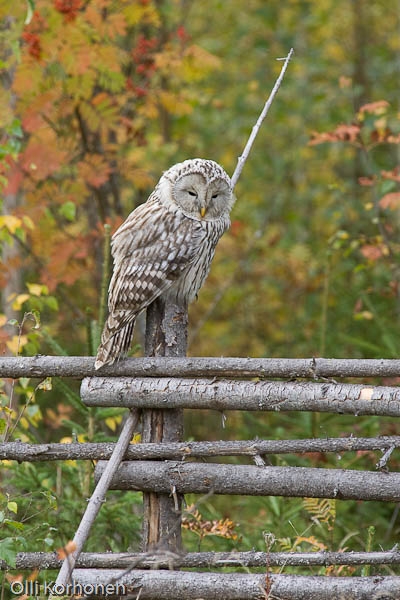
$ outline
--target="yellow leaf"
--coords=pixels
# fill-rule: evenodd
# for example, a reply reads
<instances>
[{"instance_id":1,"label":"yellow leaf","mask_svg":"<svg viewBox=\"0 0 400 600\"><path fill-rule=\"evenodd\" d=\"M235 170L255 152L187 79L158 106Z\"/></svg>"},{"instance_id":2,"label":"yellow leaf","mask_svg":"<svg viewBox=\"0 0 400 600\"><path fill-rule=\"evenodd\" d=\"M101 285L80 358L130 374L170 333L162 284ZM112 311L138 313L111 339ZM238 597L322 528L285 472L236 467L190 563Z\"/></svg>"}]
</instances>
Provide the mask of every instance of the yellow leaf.
<instances>
[{"instance_id":1,"label":"yellow leaf","mask_svg":"<svg viewBox=\"0 0 400 600\"><path fill-rule=\"evenodd\" d=\"M47 286L39 284L31 283L26 283L27 286L30 294L36 296L40 296L43 294L47 294L48 290Z\"/></svg>"},{"instance_id":2,"label":"yellow leaf","mask_svg":"<svg viewBox=\"0 0 400 600\"><path fill-rule=\"evenodd\" d=\"M129 2L128 6L123 9L122 11L128 25L133 26L137 25L140 23L145 23L149 25L153 25L157 27L160 23L160 19L158 13L156 9L150 5L142 5L135 3Z\"/></svg>"},{"instance_id":3,"label":"yellow leaf","mask_svg":"<svg viewBox=\"0 0 400 600\"><path fill-rule=\"evenodd\" d=\"M45 391L49 391L52 390L52 381L51 377L48 377L38 385L38 389L41 389Z\"/></svg>"},{"instance_id":4,"label":"yellow leaf","mask_svg":"<svg viewBox=\"0 0 400 600\"><path fill-rule=\"evenodd\" d=\"M161 103L168 112L172 114L181 115L190 114L193 109L191 105L187 102L181 99L177 95L169 91L159 90L159 99Z\"/></svg>"},{"instance_id":5,"label":"yellow leaf","mask_svg":"<svg viewBox=\"0 0 400 600\"><path fill-rule=\"evenodd\" d=\"M6 227L5 228L12 234L14 234L17 229L21 226L22 222L19 218L12 215L2 215L4 216L0 216L0 228Z\"/></svg>"},{"instance_id":6,"label":"yellow leaf","mask_svg":"<svg viewBox=\"0 0 400 600\"><path fill-rule=\"evenodd\" d=\"M187 48L184 54L183 65L183 70L185 77L189 80L198 80L211 71L216 70L221 67L221 62L219 58L197 45L192 45Z\"/></svg>"},{"instance_id":7,"label":"yellow leaf","mask_svg":"<svg viewBox=\"0 0 400 600\"><path fill-rule=\"evenodd\" d=\"M7 324L8 319L7 318L4 314L0 314L0 327L2 327Z\"/></svg>"},{"instance_id":8,"label":"yellow leaf","mask_svg":"<svg viewBox=\"0 0 400 600\"><path fill-rule=\"evenodd\" d=\"M29 428L29 422L27 418L25 417L21 417L19 424L24 430L28 430Z\"/></svg>"},{"instance_id":9,"label":"yellow leaf","mask_svg":"<svg viewBox=\"0 0 400 600\"><path fill-rule=\"evenodd\" d=\"M35 226L32 220L29 216L25 215L22 218L23 224L29 229L33 230L35 227Z\"/></svg>"},{"instance_id":10,"label":"yellow leaf","mask_svg":"<svg viewBox=\"0 0 400 600\"><path fill-rule=\"evenodd\" d=\"M29 294L19 294L15 299L12 304L12 308L15 310L20 310L24 302L26 302L29 298L30 297Z\"/></svg>"},{"instance_id":11,"label":"yellow leaf","mask_svg":"<svg viewBox=\"0 0 400 600\"><path fill-rule=\"evenodd\" d=\"M15 355L28 343L28 339L27 336L20 336L16 335L12 337L12 339L7 341L6 343L7 347L13 355Z\"/></svg>"},{"instance_id":12,"label":"yellow leaf","mask_svg":"<svg viewBox=\"0 0 400 600\"><path fill-rule=\"evenodd\" d=\"M105 422L108 427L113 431L115 432L122 419L122 417L120 414L119 416L113 417L109 417L105 419Z\"/></svg>"}]
</instances>

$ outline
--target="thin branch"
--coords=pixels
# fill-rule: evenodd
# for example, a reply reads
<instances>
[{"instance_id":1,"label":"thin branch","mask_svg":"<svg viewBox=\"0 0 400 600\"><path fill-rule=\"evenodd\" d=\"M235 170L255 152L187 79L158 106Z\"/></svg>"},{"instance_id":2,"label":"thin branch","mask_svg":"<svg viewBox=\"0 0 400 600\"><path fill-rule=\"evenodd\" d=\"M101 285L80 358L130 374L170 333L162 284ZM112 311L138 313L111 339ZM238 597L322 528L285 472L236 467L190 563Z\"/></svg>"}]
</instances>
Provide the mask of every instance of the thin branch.
<instances>
[{"instance_id":1,"label":"thin branch","mask_svg":"<svg viewBox=\"0 0 400 600\"><path fill-rule=\"evenodd\" d=\"M74 551L66 556L55 583L64 587L70 580L72 571L87 539L95 519L100 510L102 504L105 500L105 495L109 488L111 481L123 458L131 440L138 421L138 412L130 411L125 422L118 441L114 449L113 453L104 470L89 501L82 519L73 539L74 547Z\"/></svg>"},{"instance_id":2,"label":"thin branch","mask_svg":"<svg viewBox=\"0 0 400 600\"><path fill-rule=\"evenodd\" d=\"M141 569L156 569L208 568L215 567L219 568L232 567L263 568L268 563L270 567L287 566L301 566L306 567L340 565L400 565L400 554L399 550L368 552L261 552L257 551L227 552L197 552L180 555L163 550L157 552L135 553L126 552L122 553L82 553L76 562L76 568L94 568L111 569L130 568L132 564ZM16 569L20 570L35 569L59 569L62 562L55 553L33 552L20 552L16 558ZM9 565L4 561L0 561L0 570L9 570Z\"/></svg>"},{"instance_id":3,"label":"thin branch","mask_svg":"<svg viewBox=\"0 0 400 600\"><path fill-rule=\"evenodd\" d=\"M104 377L220 377L240 379L249 378L306 378L310 379L329 378L400 377L400 359L346 359L304 358L300 359L270 358L198 357L183 358L173 357L144 357L124 359L110 366L106 366L99 370L94 369L94 357L81 356L77 357L36 355L32 357L0 357L0 378L36 377L41 378L56 376L80 379L99 376Z\"/></svg>"},{"instance_id":4,"label":"thin branch","mask_svg":"<svg viewBox=\"0 0 400 600\"><path fill-rule=\"evenodd\" d=\"M192 458L206 458L222 456L242 456L253 457L271 454L301 454L313 452L332 452L337 453L363 451L380 451L385 452L385 464L388 457L386 450L400 447L400 436L383 436L374 438L362 438L350 437L317 439L222 441L144 443L130 445L123 460L184 460ZM111 442L87 443L60 443L32 444L19 442L0 443L0 460L15 460L19 462L41 462L63 460L106 460L110 458L115 447L115 443Z\"/></svg>"},{"instance_id":5,"label":"thin branch","mask_svg":"<svg viewBox=\"0 0 400 600\"><path fill-rule=\"evenodd\" d=\"M292 47L284 61L280 74L264 107L252 131L242 154L238 159L237 166L231 179L232 189L234 189L239 178L245 163L248 157L253 144L261 126L268 112L285 74L288 64L294 51Z\"/></svg>"}]
</instances>

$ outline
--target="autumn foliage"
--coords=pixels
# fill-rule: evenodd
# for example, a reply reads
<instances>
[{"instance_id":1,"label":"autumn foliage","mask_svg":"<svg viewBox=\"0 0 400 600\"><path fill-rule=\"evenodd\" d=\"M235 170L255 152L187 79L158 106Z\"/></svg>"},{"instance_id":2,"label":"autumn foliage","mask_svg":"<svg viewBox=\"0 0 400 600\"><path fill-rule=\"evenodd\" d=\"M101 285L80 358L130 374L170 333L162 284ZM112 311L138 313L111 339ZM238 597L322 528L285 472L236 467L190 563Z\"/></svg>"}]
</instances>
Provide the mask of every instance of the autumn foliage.
<instances>
[{"instance_id":1,"label":"autumn foliage","mask_svg":"<svg viewBox=\"0 0 400 600\"><path fill-rule=\"evenodd\" d=\"M375 0L322 0L315 2L188 0L1 0L0 5L0 233L0 354L88 354L95 349L106 223L112 232L136 205L145 201L162 171L177 161L196 156L214 159L231 173L283 63L275 61L294 46L294 58L237 185L231 228L220 241L207 282L190 308L189 354L203 356L398 358L400 354L400 122L398 109L399 15L397 4ZM388 550L399 540L397 507L272 497L259 501L212 497L186 511L183 532L194 548L200 541L205 549L266 548L264 531L275 532L274 551L369 550L368 531L354 523L375 523L378 538ZM13 562L18 551L67 549L72 530L78 523L77 499L89 496L92 465L69 461L64 464L8 464L12 497L0 497L1 557ZM23 379L0 384L2 438L34 443L114 440L124 416L118 409L86 410L79 397L77 381ZM186 411L186 439L284 439L397 434L394 420L314 414L208 414L203 420L196 411ZM141 527L134 497L124 494L116 500L108 497L87 551L135 549L134 533ZM323 456L329 467L374 469L379 457L377 452ZM269 457L277 465L318 466L321 454ZM389 468L400 467L394 451Z\"/></svg>"},{"instance_id":2,"label":"autumn foliage","mask_svg":"<svg viewBox=\"0 0 400 600\"><path fill-rule=\"evenodd\" d=\"M187 90L187 83L193 77L201 77L218 64L215 58L191 42L181 23L163 21L155 3L139 1L116 3L109 0L93 0L84 3L79 0L37 0L34 11L23 25L25 4L11 25L20 45L20 58L8 55L8 65L11 81L8 97L14 108L8 119L18 119L23 137L17 152L7 154L1 164L4 196L14 195L23 200L2 222L4 241L17 238L21 247L13 265L6 264L5 269L23 267L37 272L36 276L52 294L63 288L75 319L89 305L97 304L96 292L100 279L103 224L110 223L114 228L137 203L143 200L143 190L148 189L162 170L168 166L168 151L162 164L158 161L154 171L149 166L158 147L169 142L168 122L172 116L192 112L193 100ZM16 11L15 2L5 2L0 10L5 15ZM160 133L157 124L161 119L165 129ZM7 143L12 136L11 131L2 142ZM79 300L73 290L79 288Z\"/></svg>"}]
</instances>

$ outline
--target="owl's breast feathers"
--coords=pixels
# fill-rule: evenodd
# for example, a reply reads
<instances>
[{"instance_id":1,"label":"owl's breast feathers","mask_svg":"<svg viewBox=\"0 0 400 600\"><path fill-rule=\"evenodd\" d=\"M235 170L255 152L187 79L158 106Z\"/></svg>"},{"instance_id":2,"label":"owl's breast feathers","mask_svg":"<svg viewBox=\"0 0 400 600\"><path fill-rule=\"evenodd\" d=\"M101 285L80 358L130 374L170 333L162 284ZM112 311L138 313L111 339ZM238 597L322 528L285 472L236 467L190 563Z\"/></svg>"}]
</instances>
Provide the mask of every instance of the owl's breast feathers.
<instances>
[{"instance_id":1,"label":"owl's breast feathers","mask_svg":"<svg viewBox=\"0 0 400 600\"><path fill-rule=\"evenodd\" d=\"M176 291L170 290L179 302L189 302L195 297L208 272L217 242L229 225L229 219L219 219L214 222L206 221L197 221L186 217L177 209L167 208L155 199L151 198L132 212L127 219L116 232L112 239L112 252L114 260L114 270L109 289L109 312L129 310L130 315L135 316L161 295L173 286ZM192 284L196 289L190 290ZM181 276L183 280L179 283Z\"/></svg>"}]
</instances>

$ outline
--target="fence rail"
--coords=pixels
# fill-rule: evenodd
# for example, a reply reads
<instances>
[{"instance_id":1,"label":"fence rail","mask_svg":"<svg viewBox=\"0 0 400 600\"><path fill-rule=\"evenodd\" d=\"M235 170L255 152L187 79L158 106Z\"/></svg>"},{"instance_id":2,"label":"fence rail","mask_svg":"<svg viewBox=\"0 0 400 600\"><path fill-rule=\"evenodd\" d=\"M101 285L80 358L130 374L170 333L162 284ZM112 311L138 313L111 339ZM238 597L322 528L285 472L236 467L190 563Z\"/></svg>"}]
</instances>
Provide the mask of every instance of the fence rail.
<instances>
[{"instance_id":1,"label":"fence rail","mask_svg":"<svg viewBox=\"0 0 400 600\"><path fill-rule=\"evenodd\" d=\"M394 416L400 416L400 387L373 386L332 383L260 381L241 381L182 378L126 378L92 378L83 380L81 388L81 396L84 403L89 406L122 406L132 408L180 408L226 410L267 411L297 411L326 412L340 414Z\"/></svg>"},{"instance_id":2,"label":"fence rail","mask_svg":"<svg viewBox=\"0 0 400 600\"><path fill-rule=\"evenodd\" d=\"M265 574L213 573L177 572L165 570L135 570L128 573L122 570L111 571L78 569L74 575L74 580L77 584L88 585L104 584L110 581L125 584L131 594L130 598L166 600L185 600L199 598L206 600L367 600L398 600L400 596L400 577L329 577Z\"/></svg>"},{"instance_id":3,"label":"fence rail","mask_svg":"<svg viewBox=\"0 0 400 600\"><path fill-rule=\"evenodd\" d=\"M261 411L314 411L354 415L400 416L400 388L393 385L393 378L400 377L400 360L193 358L170 357L130 359L96 372L93 357L38 357L0 358L0 378L67 376L81 381L81 399L87 406L115 406L140 409L154 420L152 427L159 427L160 415L170 415L184 408L199 409ZM392 452L400 446L400 435L367 438L345 438L183 442L178 439L163 441L150 436L145 442L130 445L121 465L114 475L110 488L142 491L150 506L156 497L164 498L171 507L170 524L175 531L181 515L173 511L184 493L267 496L331 498L341 500L400 502L400 473L388 472ZM153 552L146 541L144 553L84 553L78 559L73 575L74 584L89 586L122 583L127 586L127 599L186 600L190 598L228 600L325 600L394 600L400 598L400 578L390 574L400 563L400 554L397 550L374 552L209 552L189 553L165 551L156 545ZM95 481L100 478L115 447L115 443L30 444L19 442L0 443L0 459L21 461L96 460ZM378 450L384 455L368 471L322 468L265 466L262 456L271 454L335 453ZM392 569L387 576L359 577L329 577L270 573L271 568L386 565ZM17 558L17 569L58 569L61 563L55 554L20 553ZM195 462L218 456L248 457L255 465ZM379 378L391 385L370 385L372 377ZM343 378L358 378L362 383L342 382ZM237 571L227 574L217 570L226 567ZM208 569L205 573L183 571L189 569ZM262 569L263 573L251 573L248 569ZM0 569L10 568L0 560Z\"/></svg>"},{"instance_id":4,"label":"fence rail","mask_svg":"<svg viewBox=\"0 0 400 600\"><path fill-rule=\"evenodd\" d=\"M196 552L178 555L170 552L125 553L82 553L77 561L77 568L126 569L133 568L150 569L219 568L232 567L255 568L296 566L308 567L325 566L400 565L400 550L369 552L264 552L251 551L237 552ZM16 558L16 569L59 569L63 561L58 558L56 553L32 552L20 552ZM9 565L4 561L0 561L0 570L9 570Z\"/></svg>"},{"instance_id":5,"label":"fence rail","mask_svg":"<svg viewBox=\"0 0 400 600\"><path fill-rule=\"evenodd\" d=\"M173 459L182 460L193 458L208 458L222 456L232 456L257 457L270 454L336 453L363 451L383 451L400 447L400 436L383 436L374 438L359 438L355 437L287 440L263 440L198 442L164 443L143 443L130 445L125 455L125 460L169 460ZM0 443L0 460L13 460L31 462L38 462L62 460L105 460L111 457L115 443L60 443L32 444L19 442Z\"/></svg>"},{"instance_id":6,"label":"fence rail","mask_svg":"<svg viewBox=\"0 0 400 600\"><path fill-rule=\"evenodd\" d=\"M138 461L122 463L111 482L110 489L131 490L169 494L174 490L179 493L263 496L308 497L327 498L345 500L371 500L400 502L400 473L330 469L326 468L289 467L240 465L205 463L186 463L171 461ZM95 471L95 481L100 477L107 463L106 461L98 461Z\"/></svg>"},{"instance_id":7,"label":"fence rail","mask_svg":"<svg viewBox=\"0 0 400 600\"><path fill-rule=\"evenodd\" d=\"M156 358L152 357L130 358L105 367L97 372L94 367L94 357L43 356L39 355L32 357L0 357L0 378L39 377L70 377L78 380L88 377L224 377L237 379L258 377L263 378L345 378L400 377L400 359L333 359L317 358L299 359L267 358L263 359L257 358L171 357Z\"/></svg>"}]
</instances>

